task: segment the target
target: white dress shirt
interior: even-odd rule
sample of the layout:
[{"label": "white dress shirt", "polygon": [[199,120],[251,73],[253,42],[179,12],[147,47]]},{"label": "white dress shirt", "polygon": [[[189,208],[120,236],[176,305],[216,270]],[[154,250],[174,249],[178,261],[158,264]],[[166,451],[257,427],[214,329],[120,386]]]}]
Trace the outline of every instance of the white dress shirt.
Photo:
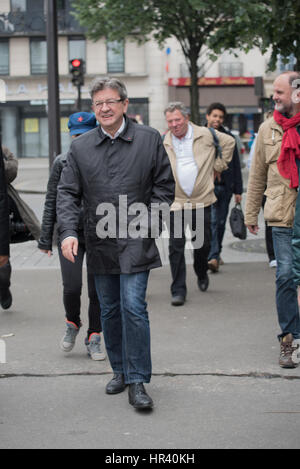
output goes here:
[{"label": "white dress shirt", "polygon": [[117,138],[123,131],[125,127],[125,120],[123,116],[122,126],[121,124],[121,126],[115,134],[116,135],[112,136],[107,132],[104,130],[102,126],[101,127],[102,132],[106,135],[108,136],[113,140]]},{"label": "white dress shirt", "polygon": [[188,123],[188,130],[185,136],[180,139],[176,137],[172,134],[172,142],[173,146],[176,156],[176,167],[177,177],[180,185],[186,194],[189,196],[192,194],[197,176],[198,172],[198,167],[195,161],[193,150],[193,130],[192,126]]}]

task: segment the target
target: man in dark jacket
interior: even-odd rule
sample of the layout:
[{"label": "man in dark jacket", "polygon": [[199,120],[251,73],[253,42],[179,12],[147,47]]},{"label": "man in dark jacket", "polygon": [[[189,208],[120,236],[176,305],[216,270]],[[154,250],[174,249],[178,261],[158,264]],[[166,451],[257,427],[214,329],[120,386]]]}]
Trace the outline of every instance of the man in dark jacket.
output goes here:
[{"label": "man in dark jacket", "polygon": [[[7,187],[6,182],[4,165],[1,142],[0,143],[0,303],[3,309],[8,309],[11,304],[11,295],[9,289],[9,285],[7,285],[7,276],[6,271],[9,264],[9,215],[8,208]],[[2,276],[4,277],[2,282]]]},{"label": "man in dark jacket", "polygon": [[[87,252],[87,261],[90,271],[95,274],[95,281],[100,303],[103,330],[107,352],[114,375],[106,387],[106,393],[115,394],[123,391],[129,384],[129,402],[137,409],[152,408],[153,404],[142,383],[149,383],[151,376],[150,330],[145,296],[150,269],[161,266],[159,253],[151,233],[153,227],[150,221],[154,213],[153,204],[172,204],[174,197],[175,185],[168,157],[164,149],[160,134],[152,128],[136,124],[126,117],[128,105],[127,91],[123,83],[115,79],[96,79],[92,85],[91,90],[94,111],[100,127],[79,137],[72,143],[58,188],[57,209],[58,223],[64,257],[73,262],[77,252],[78,243],[77,234],[81,199],[84,205]],[[137,212],[140,216],[141,224],[137,223]]]},{"label": "man in dark jacket", "polygon": [[[228,169],[216,177],[215,182],[215,193],[217,200],[212,207],[211,220],[211,230],[212,234],[211,245],[208,264],[209,268],[212,272],[218,272],[219,268],[222,245],[231,197],[234,193],[236,205],[241,203],[243,188],[242,176],[239,155],[237,145],[235,145],[232,159],[228,166]],[[224,105],[220,103],[212,103],[206,111],[207,126],[219,131],[225,133],[234,137],[223,125],[226,115],[226,109]]]}]

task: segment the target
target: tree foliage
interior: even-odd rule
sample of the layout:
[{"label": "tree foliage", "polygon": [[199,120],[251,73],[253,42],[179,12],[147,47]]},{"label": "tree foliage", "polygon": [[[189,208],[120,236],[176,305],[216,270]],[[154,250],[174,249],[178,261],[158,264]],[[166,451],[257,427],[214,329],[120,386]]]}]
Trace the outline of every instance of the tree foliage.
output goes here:
[{"label": "tree foliage", "polygon": [[267,16],[265,26],[261,33],[262,41],[262,51],[264,52],[271,45],[272,50],[271,59],[269,63],[269,68],[273,70],[276,68],[277,60],[279,55],[288,60],[289,56],[293,54],[295,58],[295,68],[299,70],[300,68],[300,2],[296,0],[270,0],[270,14]]},{"label": "tree foliage", "polygon": [[[216,0],[212,2],[200,0],[147,0],[74,0],[73,4],[75,8],[77,18],[83,26],[87,28],[88,37],[94,40],[104,36],[109,40],[118,40],[129,38],[140,43],[146,42],[153,37],[161,47],[168,38],[174,37],[178,40],[190,71],[191,79],[190,94],[191,98],[190,103],[192,119],[196,122],[200,121],[199,111],[197,79],[199,70],[198,60],[203,48],[207,48],[213,53],[219,54],[225,50],[238,48],[247,51],[256,45],[266,50],[269,40],[265,30],[273,37],[275,33],[271,28],[273,15],[272,4],[276,4],[281,13],[280,0],[269,0],[265,1],[251,0]],[[285,24],[280,24],[281,31],[286,28]],[[276,21],[276,27],[278,31],[280,21]],[[282,3],[293,3],[285,0]]]}]

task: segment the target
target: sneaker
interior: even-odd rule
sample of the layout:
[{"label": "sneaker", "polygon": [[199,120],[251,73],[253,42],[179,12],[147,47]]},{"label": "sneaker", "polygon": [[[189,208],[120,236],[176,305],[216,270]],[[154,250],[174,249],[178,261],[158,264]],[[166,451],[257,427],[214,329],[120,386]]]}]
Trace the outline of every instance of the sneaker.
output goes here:
[{"label": "sneaker", "polygon": [[88,336],[90,337],[85,339],[85,344],[87,348],[88,354],[90,356],[92,360],[99,361],[105,360],[106,356],[105,352],[101,350],[101,343],[100,334],[98,333],[93,333]]},{"label": "sneaker", "polygon": [[224,265],[224,262],[222,258],[220,256],[219,260],[219,264],[220,266]]},{"label": "sneaker", "polygon": [[66,320],[66,324],[67,328],[64,336],[61,341],[60,345],[61,349],[65,352],[70,352],[73,348],[75,344],[76,338],[79,332],[80,328],[74,323]]},{"label": "sneaker", "polygon": [[290,333],[280,339],[280,352],[279,365],[283,368],[293,368],[297,367],[298,363],[293,360],[293,356],[295,357],[294,359],[296,360],[298,353],[299,343],[295,344],[293,337],[291,333]]},{"label": "sneaker", "polygon": [[277,263],[276,259],[273,260],[269,262],[269,267],[272,268],[276,268],[277,267]]},{"label": "sneaker", "polygon": [[212,259],[208,261],[208,267],[213,273],[217,273],[219,269],[219,261],[216,259]]}]

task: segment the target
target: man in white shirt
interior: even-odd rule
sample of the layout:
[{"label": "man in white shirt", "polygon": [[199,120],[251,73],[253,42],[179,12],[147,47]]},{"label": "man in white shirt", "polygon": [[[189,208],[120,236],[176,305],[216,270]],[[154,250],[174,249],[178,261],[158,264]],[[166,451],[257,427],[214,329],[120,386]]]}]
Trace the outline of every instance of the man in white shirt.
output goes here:
[{"label": "man in white shirt", "polygon": [[[192,211],[190,229],[194,233],[204,228],[204,239],[202,247],[194,246],[194,269],[197,276],[198,286],[201,291],[205,292],[209,284],[209,279],[207,275],[211,233],[210,228],[211,206],[216,200],[214,192],[214,179],[216,174],[225,170],[232,157],[235,141],[231,136],[216,131],[222,151],[222,158],[216,158],[216,151],[213,138],[209,129],[197,126],[189,121],[189,113],[185,106],[179,102],[169,104],[165,111],[166,120],[169,130],[164,139],[164,145],[169,157],[176,184],[175,199],[171,214],[170,227],[169,255],[172,277],[171,294],[173,307],[185,304],[187,289],[186,285],[185,246],[184,221],[182,226],[183,232],[182,238],[175,236],[174,227],[176,220],[184,220],[182,212],[186,203],[191,204]],[[197,226],[197,207],[200,203],[204,208],[204,226]]]}]

